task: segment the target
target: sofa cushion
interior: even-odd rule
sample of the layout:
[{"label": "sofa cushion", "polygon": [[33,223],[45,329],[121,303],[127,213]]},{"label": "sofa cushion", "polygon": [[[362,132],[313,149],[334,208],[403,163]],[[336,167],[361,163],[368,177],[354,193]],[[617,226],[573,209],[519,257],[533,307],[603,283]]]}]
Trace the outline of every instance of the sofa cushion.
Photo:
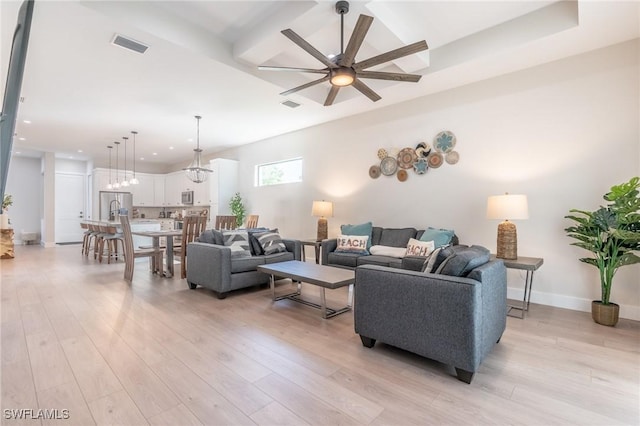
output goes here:
[{"label": "sofa cushion", "polygon": [[415,237],[416,233],[416,229],[412,228],[393,229],[391,228],[383,228],[378,244],[380,245],[396,247],[402,247],[406,248],[408,243],[410,239]]},{"label": "sofa cushion", "polygon": [[459,276],[464,277],[477,267],[489,262],[490,258],[490,254],[489,250],[481,246],[473,245],[473,246],[457,250],[441,263],[436,272],[444,275]]},{"label": "sofa cushion", "polygon": [[337,247],[335,251],[339,253],[352,253],[362,255],[368,255],[367,244],[369,237],[360,235],[339,235],[337,239]]},{"label": "sofa cushion", "polygon": [[401,258],[392,257],[388,256],[374,255],[368,256],[362,256],[357,259],[357,265],[371,265],[388,266],[396,268],[401,268],[402,260]]},{"label": "sofa cushion", "polygon": [[400,258],[404,257],[406,253],[406,249],[401,247],[392,247],[379,245],[375,245],[370,247],[369,251],[371,255],[387,256],[391,257]]},{"label": "sofa cushion", "polygon": [[262,252],[266,255],[277,253],[286,252],[287,250],[280,236],[277,232],[264,232],[253,234],[257,239],[262,249]]},{"label": "sofa cushion", "polygon": [[264,255],[262,248],[260,244],[255,236],[256,233],[260,233],[269,231],[272,232],[278,232],[278,229],[271,230],[268,228],[263,227],[259,228],[253,228],[247,229],[248,234],[249,238],[249,243],[252,256],[253,255]]},{"label": "sofa cushion", "polygon": [[366,223],[354,225],[350,224],[341,225],[341,235],[360,236],[367,236],[368,238],[366,249],[368,250],[371,246],[372,235],[372,231],[373,227],[372,222],[366,222]]},{"label": "sofa cushion", "polygon": [[230,247],[232,257],[250,257],[251,255],[248,238],[248,234],[246,230],[232,230],[228,231],[223,231],[224,245]]},{"label": "sofa cushion", "polygon": [[411,238],[408,243],[406,247],[406,251],[405,256],[427,256],[434,251],[434,241],[421,241]]},{"label": "sofa cushion", "polygon": [[430,227],[424,231],[420,237],[420,241],[434,241],[435,248],[445,246],[450,244],[455,233],[453,230],[441,229],[437,229]]},{"label": "sofa cushion", "polygon": [[439,253],[442,249],[443,248],[439,247],[434,249],[434,251],[430,253],[423,263],[422,272],[429,273],[433,272],[435,271],[434,266],[438,257]]},{"label": "sofa cushion", "polygon": [[257,271],[257,266],[265,264],[265,258],[262,256],[248,256],[244,257],[237,257],[232,259],[231,264],[231,273],[237,273],[253,271]]},{"label": "sofa cushion", "polygon": [[355,268],[357,265],[357,261],[359,257],[363,256],[359,254],[349,253],[336,253],[335,251],[328,253],[328,264],[333,266],[334,265],[342,266],[346,267]]},{"label": "sofa cushion", "polygon": [[217,230],[212,229],[210,230],[206,230],[201,233],[197,240],[199,242],[218,245],[224,245],[224,240],[223,236],[221,232]]},{"label": "sofa cushion", "polygon": [[265,259],[265,263],[268,264],[288,261],[292,260],[296,260],[294,258],[294,253],[288,251],[284,252],[281,252],[273,254],[261,256]]}]

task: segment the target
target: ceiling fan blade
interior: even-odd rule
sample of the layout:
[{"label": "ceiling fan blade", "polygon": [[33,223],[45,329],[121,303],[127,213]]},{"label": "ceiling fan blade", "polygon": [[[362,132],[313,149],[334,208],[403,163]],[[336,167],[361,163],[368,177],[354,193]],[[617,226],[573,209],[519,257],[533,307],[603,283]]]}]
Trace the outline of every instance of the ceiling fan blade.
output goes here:
[{"label": "ceiling fan blade", "polygon": [[324,106],[328,106],[332,105],[337,95],[340,88],[339,86],[334,86],[332,85],[329,93],[325,101]]},{"label": "ceiling fan blade", "polygon": [[352,84],[353,88],[354,87],[374,102],[375,102],[381,99],[381,97],[377,94],[374,91],[361,81],[356,78]]},{"label": "ceiling fan blade", "polygon": [[343,56],[339,63],[342,66],[350,67],[353,63],[356,55],[361,46],[374,18],[366,15],[360,15],[349,41]]},{"label": "ceiling fan blade", "polygon": [[390,61],[415,53],[428,49],[427,42],[423,40],[418,42],[381,54],[357,63],[353,64],[353,68],[357,71]]},{"label": "ceiling fan blade", "polygon": [[422,75],[411,74],[397,73],[386,72],[368,71],[358,71],[357,74],[357,78],[364,78],[384,80],[389,80],[407,82],[417,82],[421,79]]},{"label": "ceiling fan blade", "polygon": [[294,88],[281,93],[279,94],[285,96],[296,92],[321,83],[329,80],[329,75],[326,76],[322,78],[302,85]]},{"label": "ceiling fan blade", "polygon": [[298,68],[286,67],[264,66],[260,66],[259,65],[258,70],[275,71],[293,71],[311,73],[316,73],[325,74],[329,71],[326,69],[318,69]]},{"label": "ceiling fan blade", "polygon": [[324,55],[301,37],[291,29],[285,29],[280,32],[287,37],[308,53],[328,67],[331,68],[335,68],[338,66],[332,62]]}]

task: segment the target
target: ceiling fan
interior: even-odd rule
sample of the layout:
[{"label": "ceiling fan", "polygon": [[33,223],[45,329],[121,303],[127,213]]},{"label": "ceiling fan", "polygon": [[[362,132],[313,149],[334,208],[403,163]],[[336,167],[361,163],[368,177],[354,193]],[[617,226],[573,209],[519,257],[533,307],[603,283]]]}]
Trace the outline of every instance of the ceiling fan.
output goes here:
[{"label": "ceiling fan", "polygon": [[288,28],[280,32],[327,67],[320,69],[262,66],[258,70],[283,71],[293,71],[309,73],[325,74],[324,77],[299,86],[281,93],[285,96],[327,81],[331,82],[331,88],[323,106],[332,106],[340,88],[351,85],[370,99],[375,102],[382,98],[361,80],[368,79],[391,80],[403,82],[418,82],[422,75],[376,71],[367,71],[365,69],[428,49],[427,43],[423,40],[367,59],[359,62],[355,62],[356,55],[361,46],[374,18],[366,15],[360,15],[347,46],[344,51],[344,16],[349,10],[349,2],[339,0],[336,4],[336,11],[341,17],[341,45],[340,54],[330,58],[324,55],[292,30]]}]

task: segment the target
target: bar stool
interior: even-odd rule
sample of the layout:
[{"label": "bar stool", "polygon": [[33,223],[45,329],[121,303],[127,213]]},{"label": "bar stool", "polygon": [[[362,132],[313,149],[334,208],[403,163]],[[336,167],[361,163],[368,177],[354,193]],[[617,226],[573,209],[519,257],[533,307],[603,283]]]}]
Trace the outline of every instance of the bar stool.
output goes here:
[{"label": "bar stool", "polygon": [[85,236],[86,240],[86,246],[83,242],[84,250],[84,255],[88,257],[88,255],[91,250],[93,241],[94,252],[98,237],[100,233],[98,226],[95,224],[87,223],[88,232],[89,234]]},{"label": "bar stool", "polygon": [[117,261],[118,259],[118,240],[120,243],[122,248],[122,252],[124,255],[124,243],[123,234],[117,232],[117,228],[115,226],[107,225],[99,225],[100,231],[98,245],[99,262],[102,263],[102,260],[105,255],[105,242],[107,246],[107,262],[109,265],[111,260],[114,256]]}]

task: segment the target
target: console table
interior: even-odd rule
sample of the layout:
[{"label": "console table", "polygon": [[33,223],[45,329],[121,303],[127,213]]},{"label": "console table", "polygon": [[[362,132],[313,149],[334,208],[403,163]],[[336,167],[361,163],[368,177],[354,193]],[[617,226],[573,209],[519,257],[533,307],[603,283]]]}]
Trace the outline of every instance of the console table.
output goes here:
[{"label": "console table", "polygon": [[[525,316],[526,311],[528,311],[530,301],[532,284],[534,273],[543,263],[543,258],[525,257],[519,257],[516,259],[501,259],[504,263],[505,267],[509,269],[524,270],[526,271],[523,302],[521,306],[515,305],[508,305],[508,310],[507,315],[518,318],[523,319]],[[511,310],[519,310],[522,314],[519,316],[511,314]],[[491,259],[496,259],[496,255],[492,254]]]}]

